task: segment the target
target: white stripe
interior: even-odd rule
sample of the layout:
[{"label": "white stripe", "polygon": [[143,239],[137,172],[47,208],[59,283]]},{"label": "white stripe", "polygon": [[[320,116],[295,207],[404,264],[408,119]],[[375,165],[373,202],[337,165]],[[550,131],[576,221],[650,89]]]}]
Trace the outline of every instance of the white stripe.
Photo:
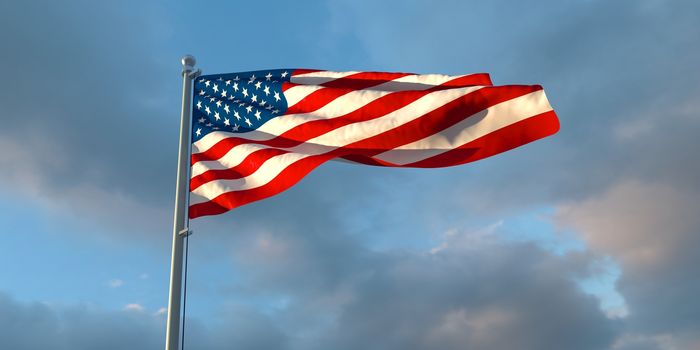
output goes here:
[{"label": "white stripe", "polygon": [[327,71],[320,71],[316,72],[313,72],[295,75],[290,78],[290,83],[309,85],[319,85],[341,78],[351,75],[356,74],[362,72],[354,71],[339,72]]},{"label": "white stripe", "polygon": [[[438,74],[410,74],[370,88],[374,90],[385,91],[416,90],[422,90],[443,84],[449,81],[466,76],[467,75],[460,75],[454,76]],[[343,72],[321,71],[293,76],[290,81],[297,84],[318,85],[355,74],[362,73],[355,71]],[[293,102],[287,105],[292,106]]]},{"label": "white stripe", "polygon": [[217,197],[222,194],[233,191],[239,191],[256,188],[264,185],[268,183],[278,175],[282,171],[295,162],[312,155],[309,154],[287,153],[271,158],[259,167],[252,175],[237,179],[231,180],[217,180],[209,182],[199,187],[190,193],[197,195],[190,197],[190,206],[208,201]]},{"label": "white stripe", "polygon": [[409,75],[399,78],[393,80],[377,86],[372,89],[387,91],[414,90],[423,90],[438,86],[455,79],[463,77],[466,75],[452,76],[436,74],[424,74],[422,75]]},{"label": "white stripe", "polygon": [[447,129],[418,141],[404,145],[378,155],[374,158],[397,165],[403,165],[423,160],[461,146],[502,128],[520,121],[552,110],[543,89],[517,98],[500,103],[467,118]]},{"label": "white stripe", "polygon": [[[438,79],[438,77],[428,77],[425,75],[409,75],[386,82],[375,86],[371,88],[372,90],[385,91],[415,91],[426,90],[442,84],[453,79],[458,78],[456,77],[439,75],[443,79]],[[426,83],[431,82],[433,83]]]},{"label": "white stripe", "polygon": [[309,95],[314,92],[320,90],[325,89],[325,87],[318,85],[298,85],[290,88],[283,92],[284,98],[286,99],[288,108],[292,107]]},{"label": "white stripe", "polygon": [[[250,189],[262,186],[270,181],[288,166],[297,161],[306,157],[325,153],[337,148],[362,140],[387,130],[401,126],[424,115],[429,112],[482,87],[469,87],[467,88],[451,89],[430,93],[411,103],[380,118],[348,125],[341,127],[294,147],[285,149],[293,153],[282,154],[269,159],[252,174],[243,178],[232,180],[216,180],[203,184],[192,192],[198,195],[212,199],[226,192]],[[244,147],[240,145],[231,150],[244,155],[236,157],[243,159],[247,156],[246,151],[253,151],[255,147]],[[207,162],[209,167],[218,168],[214,162]],[[196,199],[192,204],[197,204],[200,199]],[[232,156],[236,153],[228,153]]]}]

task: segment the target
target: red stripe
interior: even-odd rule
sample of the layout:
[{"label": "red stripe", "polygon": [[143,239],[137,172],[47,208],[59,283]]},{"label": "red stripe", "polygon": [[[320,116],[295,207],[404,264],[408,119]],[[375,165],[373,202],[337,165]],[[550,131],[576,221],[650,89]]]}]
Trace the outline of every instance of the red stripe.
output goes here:
[{"label": "red stripe", "polygon": [[285,113],[286,114],[309,113],[317,110],[339,97],[356,90],[352,89],[330,88],[323,88],[315,91],[309,94],[293,105],[289,107]]},{"label": "red stripe", "polygon": [[225,193],[209,201],[192,205],[189,208],[189,217],[192,219],[203,216],[220,214],[239,206],[255,201],[275,195],[294,185],[302,178],[315,168],[325,161],[318,157],[309,157],[292,164],[277,175],[273,180],[262,186],[252,189]]},{"label": "red stripe", "polygon": [[441,85],[442,86],[456,87],[479,86],[491,86],[492,84],[489,74],[485,73],[478,73],[474,74],[468,75],[451,80]]},{"label": "red stripe", "polygon": [[358,155],[347,155],[340,157],[342,158],[350,161],[367,165],[378,166],[394,166],[393,164],[389,163],[387,163],[378,159],[366,156]]},{"label": "red stripe", "polygon": [[424,160],[404,165],[403,167],[426,168],[444,167],[464,164],[492,156],[554,134],[559,130],[559,122],[554,111],[549,111],[517,122],[497,130],[461,146],[443,153]]},{"label": "red stripe", "polygon": [[324,71],[325,70],[311,69],[294,69],[292,72],[291,76],[297,76],[299,75],[311,73]]},{"label": "red stripe", "polygon": [[[541,88],[538,86],[508,86],[504,87],[487,87],[468,94],[444,105],[404,125],[364,140],[360,142],[342,147],[348,149],[356,148],[376,150],[375,154],[380,153],[434,134],[462,120],[467,117],[491,106],[531,92]],[[431,92],[429,91],[404,91],[384,96],[366,105],[362,109],[349,113],[341,118],[314,121],[300,125],[273,139],[256,143],[264,146],[282,148],[291,148],[319,135],[349,124],[381,117],[406,105]],[[262,164],[265,160],[283,153],[254,151],[249,157],[256,153],[255,158],[246,159],[238,165],[228,169],[209,170],[192,178],[190,182],[190,190],[194,190],[205,183],[217,179],[234,179],[250,174],[252,164]],[[232,148],[247,141],[240,138],[228,138],[226,143],[221,142],[210,149],[222,145],[215,151],[222,152],[216,159],[223,157]]]},{"label": "red stripe", "polygon": [[190,181],[190,191],[193,191],[200,186],[211,181],[218,180],[223,180],[236,179],[248,176],[255,172],[264,162],[271,158],[283,154],[290,152],[276,148],[266,148],[264,149],[256,150],[247,156],[241,163],[234,167],[226,169],[220,169],[208,170],[194,177]]},{"label": "red stripe", "polygon": [[413,74],[407,73],[396,73],[374,72],[361,72],[359,73],[353,74],[340,78],[321,84],[322,86],[332,88],[348,88],[358,90],[365,89],[369,87],[381,84]]},{"label": "red stripe", "polygon": [[333,80],[319,85],[327,88],[325,89],[317,90],[306,96],[287,110],[285,114],[309,113],[317,110],[339,97],[351,92],[358,90],[363,90],[408,75],[404,73],[383,73],[361,72]]}]

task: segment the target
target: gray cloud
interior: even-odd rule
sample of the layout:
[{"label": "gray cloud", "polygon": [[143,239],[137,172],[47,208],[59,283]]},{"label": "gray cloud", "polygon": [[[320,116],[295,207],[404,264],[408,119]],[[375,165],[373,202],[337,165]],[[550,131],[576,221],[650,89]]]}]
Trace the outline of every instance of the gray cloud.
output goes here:
[{"label": "gray cloud", "polygon": [[21,303],[0,292],[0,337],[5,348],[18,350],[41,349],[151,349],[163,346],[160,334],[163,330],[162,320],[144,313],[133,311],[122,311],[118,312],[95,309],[86,306],[58,307],[42,303]]},{"label": "gray cloud", "polygon": [[[159,7],[140,3],[140,11],[130,11],[123,7],[80,1],[63,3],[31,1],[2,5],[0,36],[6,48],[0,62],[5,69],[5,80],[13,82],[0,97],[3,127],[0,131],[0,144],[10,150],[0,157],[3,170],[2,179],[11,195],[30,195],[53,208],[69,214],[116,222],[125,214],[149,224],[148,216],[158,212],[170,197],[176,155],[165,151],[176,146],[178,73],[168,76],[154,51],[165,49],[158,44],[164,35],[159,23],[150,16]],[[155,218],[164,219],[163,214],[155,214]]]},{"label": "gray cloud", "polygon": [[[700,342],[698,318],[700,314],[700,308],[695,301],[700,289],[698,281],[698,272],[694,267],[700,265],[700,259],[694,252],[700,241],[700,221],[696,214],[699,204],[697,191],[682,192],[672,186],[638,182],[629,182],[615,185],[603,194],[585,200],[564,205],[559,209],[558,220],[567,227],[577,229],[592,249],[609,254],[615,258],[622,268],[623,274],[618,282],[618,288],[626,299],[630,314],[627,324],[632,333],[655,341],[659,338],[675,343]],[[680,345],[676,348],[687,348]]]}]

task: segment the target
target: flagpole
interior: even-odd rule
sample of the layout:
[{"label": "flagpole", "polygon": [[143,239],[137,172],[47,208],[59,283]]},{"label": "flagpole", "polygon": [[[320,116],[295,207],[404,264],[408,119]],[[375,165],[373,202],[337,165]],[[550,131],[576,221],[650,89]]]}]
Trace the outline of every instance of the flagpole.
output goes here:
[{"label": "flagpole", "polygon": [[176,192],[174,218],[169,297],[167,322],[166,327],[166,350],[180,350],[179,342],[180,336],[182,285],[183,259],[183,239],[191,233],[188,226],[189,171],[191,121],[191,99],[192,81],[201,74],[200,70],[193,69],[196,62],[194,56],[186,55],[181,60],[183,67],[182,73],[183,85],[178,166],[176,185]]}]

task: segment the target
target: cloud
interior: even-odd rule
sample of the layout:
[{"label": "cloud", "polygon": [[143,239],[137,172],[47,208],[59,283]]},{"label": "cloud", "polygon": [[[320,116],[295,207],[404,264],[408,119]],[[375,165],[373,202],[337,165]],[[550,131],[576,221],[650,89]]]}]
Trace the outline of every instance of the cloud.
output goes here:
[{"label": "cloud", "polygon": [[145,311],[144,310],[144,308],[142,305],[135,303],[132,303],[125,305],[123,309],[126,311],[141,312]]},{"label": "cloud", "polygon": [[42,1],[3,6],[0,16],[0,35],[8,51],[0,60],[7,69],[7,79],[18,82],[0,97],[0,103],[5,107],[1,115],[4,127],[0,131],[0,145],[9,151],[0,156],[0,165],[5,170],[0,176],[8,196],[29,196],[52,209],[98,222],[104,219],[115,224],[125,215],[149,223],[148,213],[160,218],[159,211],[173,191],[165,180],[175,167],[175,153],[168,155],[160,145],[176,144],[176,123],[165,123],[170,109],[176,114],[178,75],[172,74],[172,89],[159,87],[170,78],[164,74],[163,66],[155,63],[155,53],[145,49],[158,47],[160,33],[150,15],[158,6],[144,5],[137,14],[119,6],[95,5],[85,2],[68,2],[60,4]]},{"label": "cloud", "polygon": [[[584,200],[570,203],[559,208],[557,219],[560,225],[577,231],[594,251],[610,255],[620,264],[622,271],[617,287],[625,298],[629,309],[628,326],[632,335],[627,341],[634,343],[668,339],[662,343],[682,344],[699,342],[697,335],[700,331],[697,321],[700,309],[695,301],[700,289],[694,266],[700,265],[700,258],[693,251],[700,243],[700,220],[696,213],[700,203],[700,189],[637,181],[630,181],[616,184],[603,193]],[[662,348],[676,348],[668,346],[658,346]],[[677,348],[686,348],[680,344]]]},{"label": "cloud", "polygon": [[[165,331],[165,313],[160,311],[153,315],[145,312],[143,306],[136,304],[127,304],[123,310],[113,311],[82,305],[74,305],[68,306],[19,302],[0,291],[0,337],[3,342],[3,348],[19,350],[54,349],[58,350],[125,349],[155,349],[164,347]],[[212,329],[203,327],[197,320],[189,320],[186,336],[194,338],[197,342],[187,341],[187,345],[205,349],[230,349],[233,344],[243,346],[247,349],[283,349],[284,337],[273,329],[269,320],[252,309],[235,308],[230,310],[230,316],[217,326],[211,326],[212,322],[206,322]]]},{"label": "cloud", "polygon": [[[543,347],[593,349],[609,347],[615,339],[621,326],[620,321],[609,318],[598,306],[598,300],[580,289],[576,279],[589,276],[591,263],[598,258],[582,253],[556,254],[545,251],[530,242],[508,241],[502,238],[499,224],[478,231],[452,230],[437,242],[438,249],[429,246],[421,250],[373,250],[358,237],[348,233],[331,217],[320,218],[312,223],[281,219],[282,214],[272,213],[269,223],[258,222],[255,230],[238,220],[235,243],[230,244],[238,278],[225,289],[224,300],[238,305],[242,303],[264,311],[276,329],[285,334],[290,349],[362,348],[375,349],[449,349],[478,348],[501,349],[539,349]],[[531,327],[534,319],[539,327]]]},{"label": "cloud", "polygon": [[109,281],[107,283],[110,288],[116,288],[120,287],[124,285],[124,281],[120,279],[113,279]]}]

